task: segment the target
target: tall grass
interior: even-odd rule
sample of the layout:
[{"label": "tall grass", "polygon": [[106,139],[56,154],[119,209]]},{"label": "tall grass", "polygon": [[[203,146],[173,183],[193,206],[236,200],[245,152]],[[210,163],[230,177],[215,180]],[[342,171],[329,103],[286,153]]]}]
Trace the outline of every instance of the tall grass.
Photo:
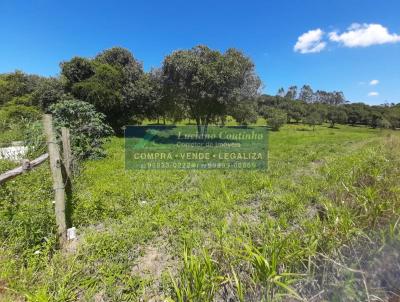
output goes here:
[{"label": "tall grass", "polygon": [[[73,209],[73,223],[78,229],[78,245],[66,253],[55,249],[52,192],[48,168],[43,166],[0,187],[0,300],[57,301],[136,301],[152,299],[156,301],[272,301],[296,300],[333,301],[347,295],[350,301],[374,300],[374,295],[386,300],[397,288],[388,281],[396,275],[396,250],[399,241],[400,153],[399,135],[395,132],[377,131],[365,128],[343,126],[340,130],[317,126],[316,131],[298,131],[296,126],[287,126],[270,136],[270,171],[124,171],[123,140],[114,137],[107,146],[108,158],[86,162],[74,184]],[[137,274],[134,268],[143,256],[144,246],[166,247],[158,251],[165,256],[151,261],[166,269],[162,277]],[[379,280],[387,280],[387,286],[377,285]],[[374,278],[370,272],[378,272]]]}]

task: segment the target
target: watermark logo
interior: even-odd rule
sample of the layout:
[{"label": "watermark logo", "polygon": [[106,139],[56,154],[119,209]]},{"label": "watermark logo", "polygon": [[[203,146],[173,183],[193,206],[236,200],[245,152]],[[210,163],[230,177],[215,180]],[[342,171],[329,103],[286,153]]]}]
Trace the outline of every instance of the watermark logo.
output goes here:
[{"label": "watermark logo", "polygon": [[209,126],[205,129],[190,125],[185,126],[128,126],[125,130],[125,169],[158,170],[166,170],[175,169],[179,170],[202,169],[236,169],[243,170],[268,169],[268,131],[267,127],[217,126]]}]

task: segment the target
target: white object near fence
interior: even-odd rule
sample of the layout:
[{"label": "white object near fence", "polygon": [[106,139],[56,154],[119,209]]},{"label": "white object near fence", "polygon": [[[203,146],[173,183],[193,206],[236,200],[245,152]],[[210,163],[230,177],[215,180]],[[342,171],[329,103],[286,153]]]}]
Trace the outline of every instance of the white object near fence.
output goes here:
[{"label": "white object near fence", "polygon": [[67,240],[72,240],[76,238],[76,228],[74,227],[67,229]]},{"label": "white object near fence", "polygon": [[24,146],[12,146],[8,147],[0,148],[0,159],[3,159],[13,161],[19,161],[24,158],[25,155],[28,151],[28,147]]}]

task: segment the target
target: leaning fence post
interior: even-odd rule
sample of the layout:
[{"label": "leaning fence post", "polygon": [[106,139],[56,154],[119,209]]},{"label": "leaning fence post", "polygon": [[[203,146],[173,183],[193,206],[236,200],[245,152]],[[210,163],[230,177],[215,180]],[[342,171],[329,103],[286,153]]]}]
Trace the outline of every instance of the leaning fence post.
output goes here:
[{"label": "leaning fence post", "polygon": [[62,165],[59,148],[53,128],[52,121],[52,114],[45,114],[43,117],[44,130],[48,147],[48,151],[50,160],[50,167],[53,180],[53,186],[55,193],[55,211],[57,227],[60,245],[63,246],[65,242],[66,238],[66,227],[65,204],[65,186],[63,180],[61,167]]}]

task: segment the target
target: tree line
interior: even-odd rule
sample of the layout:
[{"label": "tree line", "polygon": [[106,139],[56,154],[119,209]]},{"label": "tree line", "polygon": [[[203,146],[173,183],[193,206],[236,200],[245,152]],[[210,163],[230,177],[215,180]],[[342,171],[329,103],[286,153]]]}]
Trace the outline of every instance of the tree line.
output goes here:
[{"label": "tree line", "polygon": [[[342,92],[332,92],[318,91],[315,93],[306,94],[311,97],[303,98],[301,92],[297,98],[292,97],[296,94],[290,94],[290,87],[287,93],[283,96],[279,93],[275,96],[263,95],[258,98],[258,110],[261,116],[268,117],[275,119],[280,116],[281,120],[279,124],[288,123],[303,123],[314,127],[325,122],[329,123],[331,128],[338,124],[346,124],[354,126],[359,125],[365,125],[374,128],[390,128],[395,129],[400,128],[400,104],[388,104],[372,106],[362,103],[349,103],[344,97]],[[305,85],[302,89],[306,87],[307,91],[312,91],[309,86]]]},{"label": "tree line", "polygon": [[199,132],[206,131],[208,124],[223,124],[228,116],[232,117],[240,124],[245,125],[253,123],[261,116],[265,118],[269,126],[276,130],[285,123],[302,123],[312,126],[328,121],[333,128],[336,124],[367,125],[372,127],[391,128],[395,129],[400,127],[400,104],[389,104],[378,106],[371,106],[361,103],[349,103],[340,91],[327,92],[320,90],[314,91],[308,84],[299,89],[293,85],[286,90],[281,88],[275,96],[261,94],[261,81],[255,71],[255,66],[251,59],[242,52],[232,48],[222,52],[201,45],[185,50],[175,51],[165,57],[160,67],[145,72],[142,64],[127,49],[116,47],[102,51],[93,58],[75,57],[60,64],[60,76],[49,78],[26,74],[20,71],[0,75],[0,116],[3,129],[10,120],[29,119],[35,118],[42,112],[48,112],[58,103],[57,110],[65,112],[84,110],[94,110],[101,113],[107,123],[119,134],[124,125],[135,123],[139,124],[145,119],[161,121],[170,120],[177,122],[187,118],[196,122]]}]

